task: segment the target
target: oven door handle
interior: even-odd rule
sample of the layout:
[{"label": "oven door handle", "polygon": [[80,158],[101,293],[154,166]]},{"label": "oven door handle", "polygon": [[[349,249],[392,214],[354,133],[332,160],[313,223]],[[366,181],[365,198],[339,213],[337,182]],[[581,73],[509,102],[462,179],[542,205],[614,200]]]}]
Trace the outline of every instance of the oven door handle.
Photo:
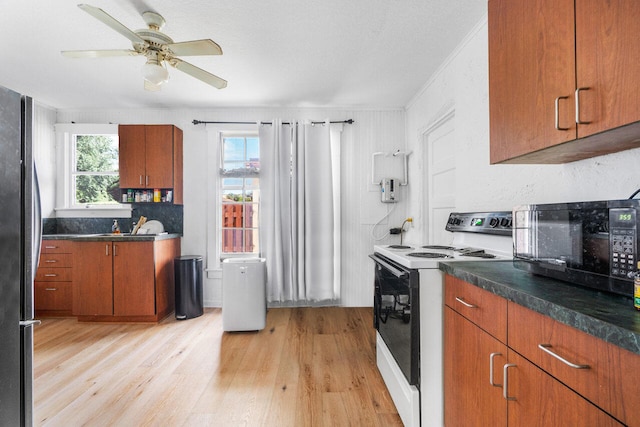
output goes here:
[{"label": "oven door handle", "polygon": [[383,260],[373,254],[368,255],[374,262],[387,270],[391,273],[398,278],[405,278],[409,276],[409,272],[399,269],[395,267]]}]

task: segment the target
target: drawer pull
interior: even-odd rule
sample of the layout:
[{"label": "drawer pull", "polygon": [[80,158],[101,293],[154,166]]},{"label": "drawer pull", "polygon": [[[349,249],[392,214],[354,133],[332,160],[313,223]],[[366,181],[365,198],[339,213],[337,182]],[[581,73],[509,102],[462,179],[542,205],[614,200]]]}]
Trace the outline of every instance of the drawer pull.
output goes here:
[{"label": "drawer pull", "polygon": [[46,291],[57,291],[57,288],[45,288]]},{"label": "drawer pull", "polygon": [[56,277],[59,275],[55,274],[44,274],[45,277]]},{"label": "drawer pull", "polygon": [[45,246],[45,249],[56,249],[59,247],[55,246],[47,246],[49,245]]},{"label": "drawer pull", "polygon": [[575,122],[578,124],[589,124],[592,122],[588,121],[582,121],[580,118],[580,104],[579,95],[581,91],[591,89],[588,87],[584,87],[576,89],[575,94]]},{"label": "drawer pull", "polygon": [[490,380],[489,382],[491,386],[497,387],[501,387],[503,385],[496,383],[495,384],[493,380],[494,376],[494,360],[495,356],[501,356],[502,354],[503,353],[496,352],[490,354]]},{"label": "drawer pull", "polygon": [[505,364],[503,368],[503,375],[504,379],[503,390],[503,396],[505,400],[511,401],[515,401],[516,399],[517,398],[508,396],[508,368],[518,366],[515,364]]},{"label": "drawer pull", "polygon": [[49,263],[55,263],[58,261],[56,260],[47,260],[44,262]]},{"label": "drawer pull", "polygon": [[559,360],[565,364],[575,369],[589,369],[590,367],[589,365],[579,364],[575,364],[570,362],[554,352],[549,349],[553,346],[550,344],[539,344],[538,347],[539,348],[545,352]]},{"label": "drawer pull", "polygon": [[472,304],[468,303],[465,301],[460,297],[455,297],[455,300],[467,307],[470,308],[477,308],[477,306]]},{"label": "drawer pull", "polygon": [[560,131],[564,131],[569,130],[569,128],[561,127],[560,126],[559,108],[559,104],[561,99],[567,99],[570,97],[566,96],[560,96],[555,99],[555,129]]}]

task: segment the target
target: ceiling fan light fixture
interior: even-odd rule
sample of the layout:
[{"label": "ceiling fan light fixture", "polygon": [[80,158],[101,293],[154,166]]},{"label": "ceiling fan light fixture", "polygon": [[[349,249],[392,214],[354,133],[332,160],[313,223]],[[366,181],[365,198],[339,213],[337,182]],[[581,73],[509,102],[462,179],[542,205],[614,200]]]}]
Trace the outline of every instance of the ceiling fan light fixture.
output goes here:
[{"label": "ceiling fan light fixture", "polygon": [[143,76],[145,80],[155,85],[161,85],[169,80],[169,73],[167,69],[161,65],[157,57],[150,57],[147,61],[142,67],[141,71]]}]

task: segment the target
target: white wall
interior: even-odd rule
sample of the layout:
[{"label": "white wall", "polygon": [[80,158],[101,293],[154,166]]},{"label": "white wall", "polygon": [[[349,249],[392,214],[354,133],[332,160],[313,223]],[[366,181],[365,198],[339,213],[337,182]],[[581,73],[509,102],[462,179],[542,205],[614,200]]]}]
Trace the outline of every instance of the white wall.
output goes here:
[{"label": "white wall", "polygon": [[56,118],[56,110],[41,104],[34,102],[33,114],[34,118],[33,140],[34,142],[34,156],[38,174],[40,188],[42,216],[46,218],[55,216],[54,212],[55,200],[56,171],[55,139],[54,126]]},{"label": "white wall", "polygon": [[[488,63],[487,22],[484,18],[414,98],[407,108],[407,149],[414,151],[410,163],[410,176],[413,183],[422,179],[424,152],[422,135],[429,126],[451,108],[455,111],[457,163],[455,180],[456,208],[461,211],[476,210],[509,210],[515,205],[525,203],[545,203],[588,200],[621,199],[629,197],[640,185],[640,148],[562,165],[489,165]],[[415,217],[413,226],[407,237],[417,241],[424,239],[426,225],[423,220],[424,194],[421,186],[415,185],[409,187],[409,201],[404,207],[406,215]]]},{"label": "white wall", "polygon": [[[403,110],[274,109],[171,110],[59,110],[57,117],[58,123],[119,123],[174,124],[184,131],[184,236],[182,240],[182,255],[206,255],[207,239],[216,237],[206,235],[207,201],[203,187],[207,181],[207,170],[212,166],[207,164],[207,131],[204,125],[193,126],[192,120],[221,121],[268,121],[279,117],[290,120],[307,118],[322,120],[326,118],[333,120],[354,119],[355,124],[345,125],[342,137],[341,167],[342,181],[342,303],[346,306],[372,306],[373,284],[373,265],[367,256],[372,250],[373,241],[370,236],[372,218],[381,218],[386,212],[387,207],[378,201],[379,197],[375,187],[368,184],[370,177],[371,153],[378,151],[389,151],[401,149],[405,142],[405,114]],[[205,306],[219,306],[221,299],[219,274],[213,273],[205,282]],[[394,224],[398,226],[401,214],[399,208]]]}]

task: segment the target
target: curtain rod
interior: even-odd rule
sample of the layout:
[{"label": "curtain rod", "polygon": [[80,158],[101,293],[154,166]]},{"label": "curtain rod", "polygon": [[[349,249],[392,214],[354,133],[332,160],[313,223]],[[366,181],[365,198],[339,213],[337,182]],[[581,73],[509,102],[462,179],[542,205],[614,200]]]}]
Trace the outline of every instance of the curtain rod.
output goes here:
[{"label": "curtain rod", "polygon": [[[194,120],[191,122],[195,125],[204,124],[255,124],[258,122],[251,122],[217,121],[207,121]],[[349,120],[335,121],[330,121],[330,123],[335,124],[339,123],[350,124],[354,123],[354,119],[347,119]],[[324,124],[324,121],[312,121],[311,124]],[[259,122],[259,124],[266,125],[272,125],[272,122]],[[283,122],[282,125],[291,125],[291,123],[287,122]]]}]

